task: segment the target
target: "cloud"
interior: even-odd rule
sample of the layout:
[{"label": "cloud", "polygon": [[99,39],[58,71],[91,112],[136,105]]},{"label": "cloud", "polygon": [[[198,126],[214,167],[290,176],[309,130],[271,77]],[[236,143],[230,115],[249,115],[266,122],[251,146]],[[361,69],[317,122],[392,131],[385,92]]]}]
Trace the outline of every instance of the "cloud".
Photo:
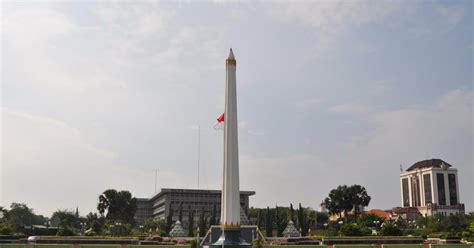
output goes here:
[{"label": "cloud", "polygon": [[333,40],[335,36],[339,35],[354,27],[366,24],[377,23],[392,15],[402,12],[408,7],[407,3],[388,1],[379,2],[367,1],[315,1],[311,2],[299,1],[291,2],[279,2],[265,5],[265,14],[273,19],[284,22],[295,22],[300,24],[307,28],[313,35],[319,46],[328,44]]},{"label": "cloud", "polygon": [[303,108],[308,107],[317,106],[324,102],[324,99],[319,97],[312,97],[314,98],[303,99],[293,102],[289,105],[291,105],[298,108]]},{"label": "cloud", "polygon": [[[50,214],[57,209],[72,209],[78,205],[81,211],[95,211],[96,197],[104,190],[109,188],[124,189],[131,191],[137,197],[149,197],[153,192],[154,173],[138,167],[127,168],[119,165],[116,154],[91,143],[85,138],[85,134],[80,129],[72,127],[63,121],[10,109],[2,108],[1,112],[2,122],[0,150],[2,154],[0,164],[0,205],[5,206],[12,202],[24,202],[33,207],[41,214]],[[158,173],[158,186],[172,185],[183,188],[192,187],[193,178],[178,172],[161,168]]]},{"label": "cloud", "polygon": [[[474,98],[473,90],[458,89],[450,92],[440,97],[433,103],[406,107],[398,110],[386,111],[377,111],[369,114],[369,120],[374,124],[374,129],[365,135],[353,136],[344,143],[341,158],[337,164],[354,164],[359,169],[368,173],[363,175],[370,190],[374,192],[374,204],[380,204],[385,203],[400,204],[392,199],[399,194],[397,171],[399,163],[408,166],[418,161],[432,157],[444,159],[459,169],[461,192],[465,203],[472,207],[473,199],[469,194],[468,189],[472,188],[472,182],[468,178],[473,176],[472,165],[473,161],[469,154],[473,151],[473,135],[472,102]],[[382,189],[377,188],[380,183],[379,178],[387,178],[387,185]]]},{"label": "cloud", "polygon": [[[461,198],[470,210],[474,201],[469,190],[473,187],[471,179],[474,173],[472,166],[473,136],[472,102],[474,98],[474,90],[459,89],[447,93],[434,101],[414,106],[409,106],[396,110],[380,110],[368,112],[363,107],[363,111],[373,126],[369,132],[347,137],[341,144],[336,156],[321,156],[317,152],[307,153],[303,152],[270,156],[245,155],[241,159],[241,180],[244,188],[256,190],[257,194],[252,201],[259,207],[276,204],[287,205],[291,202],[296,203],[301,201],[305,205],[316,207],[319,202],[326,197],[329,190],[343,184],[360,184],[366,187],[373,200],[368,208],[388,208],[400,205],[399,200],[399,165],[402,164],[406,167],[420,160],[432,158],[426,156],[426,152],[437,158],[441,158],[454,165],[459,170]],[[340,107],[337,111],[353,113],[360,113],[360,108]]]},{"label": "cloud", "polygon": [[347,103],[346,104],[342,104],[333,106],[328,109],[329,112],[337,114],[364,114],[368,113],[372,111],[372,108],[370,107],[355,103],[351,104]]},{"label": "cloud", "polygon": [[435,9],[437,13],[440,17],[442,21],[442,31],[447,32],[448,32],[455,28],[465,15],[465,10],[463,6],[461,5],[452,5],[448,6],[444,5],[437,5]]}]

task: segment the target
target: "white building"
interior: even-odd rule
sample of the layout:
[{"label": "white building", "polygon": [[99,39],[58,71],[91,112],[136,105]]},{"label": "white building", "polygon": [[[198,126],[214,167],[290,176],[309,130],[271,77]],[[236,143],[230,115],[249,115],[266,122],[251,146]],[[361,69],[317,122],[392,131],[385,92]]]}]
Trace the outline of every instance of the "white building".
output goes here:
[{"label": "white building", "polygon": [[464,204],[460,203],[458,178],[456,169],[451,165],[440,159],[431,159],[417,162],[400,174],[401,198],[402,207],[416,207],[423,216],[432,216],[438,214],[448,215],[460,213],[465,213]]}]

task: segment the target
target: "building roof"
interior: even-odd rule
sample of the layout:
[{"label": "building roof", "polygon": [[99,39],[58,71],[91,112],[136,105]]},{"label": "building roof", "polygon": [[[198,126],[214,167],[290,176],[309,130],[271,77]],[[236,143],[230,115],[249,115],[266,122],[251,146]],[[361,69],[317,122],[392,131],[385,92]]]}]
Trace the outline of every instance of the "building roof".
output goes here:
[{"label": "building roof", "polygon": [[381,218],[386,219],[388,219],[392,217],[392,216],[391,212],[386,211],[378,209],[373,209],[366,212],[369,214],[374,214]]},{"label": "building roof", "polygon": [[442,168],[443,165],[445,165],[447,169],[448,168],[453,166],[444,161],[440,159],[428,159],[430,160],[425,160],[416,162],[416,163],[409,167],[406,171],[412,171],[416,169],[429,168]]},{"label": "building roof", "polygon": [[[180,189],[166,188],[162,188],[160,192],[154,195],[151,199],[154,199],[161,196],[162,195],[170,193],[192,193],[197,194],[195,193],[208,194],[221,194],[221,190],[212,190],[192,189]],[[255,191],[240,191],[240,195],[248,196],[255,195]]]},{"label": "building roof", "polygon": [[394,213],[399,214],[417,213],[419,214],[419,211],[417,207],[399,207],[401,208],[397,208],[393,210]]}]

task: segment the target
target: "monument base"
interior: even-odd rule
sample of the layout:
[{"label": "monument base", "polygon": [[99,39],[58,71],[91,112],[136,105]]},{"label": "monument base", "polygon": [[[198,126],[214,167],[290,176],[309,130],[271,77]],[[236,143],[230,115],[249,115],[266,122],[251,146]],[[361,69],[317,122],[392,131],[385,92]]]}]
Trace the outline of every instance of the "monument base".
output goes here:
[{"label": "monument base", "polygon": [[220,248],[224,247],[229,248],[248,248],[252,247],[252,245],[248,243],[243,239],[242,240],[240,230],[223,230],[222,234],[221,235],[218,240],[214,243],[209,245],[210,248]]}]

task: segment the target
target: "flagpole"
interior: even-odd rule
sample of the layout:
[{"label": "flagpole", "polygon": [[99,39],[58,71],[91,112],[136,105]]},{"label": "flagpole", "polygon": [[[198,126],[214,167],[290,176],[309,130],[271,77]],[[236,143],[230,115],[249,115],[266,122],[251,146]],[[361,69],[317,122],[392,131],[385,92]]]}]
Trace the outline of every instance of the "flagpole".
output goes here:
[{"label": "flagpole", "polygon": [[157,192],[157,171],[159,170],[155,169],[155,195]]},{"label": "flagpole", "polygon": [[200,125],[198,125],[198,146],[197,163],[197,188],[200,189],[200,172],[199,174],[200,170]]}]

